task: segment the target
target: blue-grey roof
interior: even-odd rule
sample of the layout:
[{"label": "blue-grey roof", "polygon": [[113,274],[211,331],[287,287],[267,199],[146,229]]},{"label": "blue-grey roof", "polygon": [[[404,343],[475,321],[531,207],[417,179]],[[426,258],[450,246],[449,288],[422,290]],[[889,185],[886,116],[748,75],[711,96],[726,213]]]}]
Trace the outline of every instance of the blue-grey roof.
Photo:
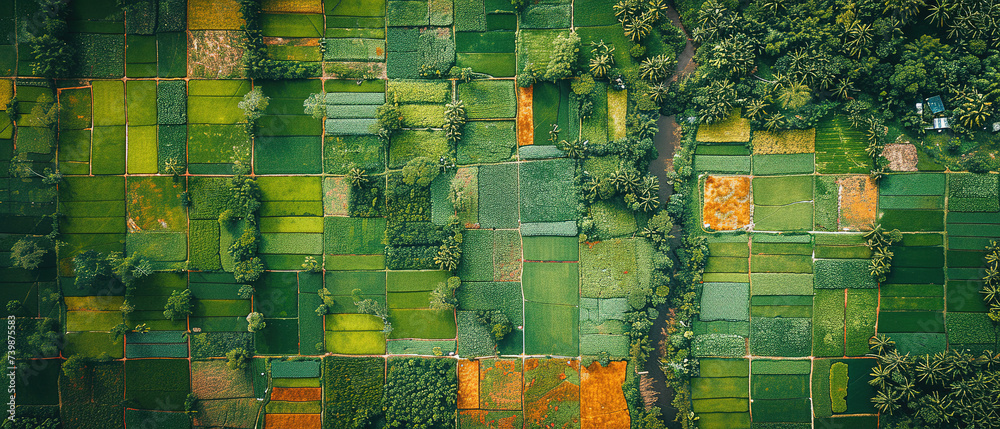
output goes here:
[{"label": "blue-grey roof", "polygon": [[934,96],[927,99],[927,104],[929,105],[931,112],[935,114],[941,112],[945,110],[942,98],[939,96]]}]

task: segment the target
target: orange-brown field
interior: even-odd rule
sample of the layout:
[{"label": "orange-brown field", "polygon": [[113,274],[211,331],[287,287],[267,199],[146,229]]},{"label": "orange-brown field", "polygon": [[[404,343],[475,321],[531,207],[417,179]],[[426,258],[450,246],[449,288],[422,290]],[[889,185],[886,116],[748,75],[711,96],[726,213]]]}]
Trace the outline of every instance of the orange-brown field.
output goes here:
[{"label": "orange-brown field", "polygon": [[533,87],[517,87],[517,129],[516,131],[518,146],[530,145],[533,144],[533,131],[534,127],[533,116]]},{"label": "orange-brown field", "polygon": [[272,429],[320,428],[321,426],[321,414],[267,414],[265,428]]},{"label": "orange-brown field", "polygon": [[627,404],[621,387],[625,380],[627,363],[623,361],[612,361],[607,367],[603,367],[597,362],[592,363],[589,367],[584,367],[581,371],[580,403],[582,429],[594,428],[607,429],[621,428],[625,429],[630,427],[630,421]]},{"label": "orange-brown field", "polygon": [[716,230],[735,230],[743,228],[750,224],[750,209],[751,202],[750,193],[750,178],[745,176],[709,176],[705,179],[704,192],[703,223],[705,228]]},{"label": "orange-brown field", "polygon": [[[130,232],[171,230],[182,231],[186,228],[186,219],[185,210],[180,204],[179,194],[184,191],[183,182],[157,180],[153,178],[147,179],[131,180],[127,182],[127,199],[129,218],[127,224]],[[166,182],[168,186],[161,186]]]},{"label": "orange-brown field", "polygon": [[531,427],[560,428],[574,428],[579,427],[580,410],[579,361],[560,359],[537,359],[531,358],[524,361],[524,421]]},{"label": "orange-brown field", "polygon": [[877,208],[878,188],[867,175],[859,175],[845,177],[839,180],[840,190],[839,197],[840,217],[839,222],[841,230],[868,230],[875,220]]},{"label": "orange-brown field", "polygon": [[275,387],[272,392],[270,399],[276,401],[293,401],[297,402],[322,400],[322,388],[291,388]]},{"label": "orange-brown field", "polygon": [[479,408],[479,384],[480,380],[479,371],[479,361],[473,360],[459,360],[457,371],[459,380],[457,407],[460,409],[475,409]]},{"label": "orange-brown field", "polygon": [[523,378],[520,360],[491,359],[483,361],[480,371],[480,408],[494,410],[521,410],[521,397]]},{"label": "orange-brown field", "polygon": [[519,412],[512,412],[480,410],[464,410],[459,412],[460,428],[467,428],[511,429],[520,429],[524,427]]}]

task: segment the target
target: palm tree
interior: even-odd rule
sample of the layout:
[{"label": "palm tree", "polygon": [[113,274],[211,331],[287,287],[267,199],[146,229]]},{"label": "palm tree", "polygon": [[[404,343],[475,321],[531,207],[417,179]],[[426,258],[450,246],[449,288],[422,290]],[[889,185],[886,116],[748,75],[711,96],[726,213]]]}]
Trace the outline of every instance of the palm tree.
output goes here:
[{"label": "palm tree", "polygon": [[879,389],[883,389],[891,379],[891,372],[887,371],[880,363],[872,369],[871,375],[872,379],[868,381],[869,384],[878,388]]},{"label": "palm tree", "polygon": [[566,152],[567,156],[574,159],[582,159],[586,157],[589,141],[590,140],[575,140],[572,142],[567,142],[566,140],[562,140],[559,145],[560,149]]},{"label": "palm tree", "polygon": [[985,100],[984,96],[975,91],[965,96],[964,101],[961,106],[961,113],[959,117],[960,122],[967,128],[980,128],[991,114],[990,107],[992,103]]},{"label": "palm tree", "polygon": [[650,86],[645,93],[654,103],[660,104],[664,101],[669,93],[668,86],[663,82],[659,82]]},{"label": "palm tree", "polygon": [[754,98],[748,102],[746,108],[747,118],[754,120],[758,120],[766,114],[765,109],[770,106],[766,101],[760,98]]},{"label": "palm tree", "polygon": [[869,345],[870,349],[877,355],[882,355],[891,350],[895,348],[895,342],[890,339],[891,338],[883,334],[879,334],[874,336],[869,339]]},{"label": "palm tree", "polygon": [[600,185],[600,180],[593,177],[589,177],[583,186],[584,195],[590,199],[597,199],[599,195]]},{"label": "palm tree", "polygon": [[924,0],[888,0],[883,13],[891,11],[894,16],[903,23],[907,23],[919,13],[921,7],[925,6]]},{"label": "palm tree", "polygon": [[892,415],[900,406],[898,403],[900,396],[899,392],[892,390],[887,391],[883,390],[879,390],[876,395],[872,400],[876,407],[880,412]]},{"label": "palm tree", "polygon": [[765,128],[769,131],[775,131],[779,128],[784,125],[785,120],[783,115],[780,113],[775,113],[769,116],[768,116],[765,122]]},{"label": "palm tree", "polygon": [[778,99],[784,109],[797,109],[808,103],[812,98],[812,92],[808,86],[801,82],[795,83],[780,91]]},{"label": "palm tree", "polygon": [[991,284],[987,283],[980,292],[984,295],[984,301],[991,304],[995,302],[1000,296],[1000,285],[993,283]]},{"label": "palm tree", "polygon": [[854,91],[853,81],[848,77],[844,77],[838,81],[835,87],[834,94],[843,99],[846,100],[850,97],[850,93]]},{"label": "palm tree", "polygon": [[671,74],[676,63],[676,60],[663,54],[660,54],[643,60],[639,68],[641,78],[649,82],[656,82],[661,81]]},{"label": "palm tree", "polygon": [[352,187],[358,188],[365,184],[369,181],[365,170],[357,168],[351,168],[348,173],[347,178]]},{"label": "palm tree", "polygon": [[638,207],[645,212],[650,212],[654,210],[660,206],[659,202],[658,195],[653,193],[642,193],[638,198]]},{"label": "palm tree", "polygon": [[937,0],[936,4],[928,9],[928,16],[925,18],[930,22],[936,22],[938,27],[943,27],[946,21],[949,21],[953,14],[957,5],[950,0]]},{"label": "palm tree", "polygon": [[919,393],[919,391],[914,383],[910,380],[904,377],[902,381],[898,385],[896,389],[899,393],[901,398],[908,402],[912,401]]},{"label": "palm tree", "polygon": [[918,362],[915,368],[918,381],[932,385],[936,385],[943,382],[945,374],[938,359],[934,358],[930,355],[924,355]]},{"label": "palm tree", "polygon": [[591,74],[598,78],[606,77],[614,65],[614,58],[613,53],[615,49],[614,45],[609,46],[602,40],[599,42],[591,42],[592,47],[591,52],[593,56],[589,62]]},{"label": "palm tree", "polygon": [[861,57],[862,53],[868,51],[868,47],[871,43],[873,39],[872,28],[872,24],[862,24],[857,21],[853,21],[847,31],[845,45],[848,49],[848,53],[852,56]]},{"label": "palm tree", "polygon": [[784,7],[782,0],[764,0],[761,5],[762,8],[767,11],[772,15],[777,13],[779,9],[783,9]]},{"label": "palm tree", "polygon": [[627,19],[622,23],[624,34],[627,37],[634,43],[639,43],[649,34],[652,29],[651,20],[651,16],[647,14],[640,15],[642,16]]}]

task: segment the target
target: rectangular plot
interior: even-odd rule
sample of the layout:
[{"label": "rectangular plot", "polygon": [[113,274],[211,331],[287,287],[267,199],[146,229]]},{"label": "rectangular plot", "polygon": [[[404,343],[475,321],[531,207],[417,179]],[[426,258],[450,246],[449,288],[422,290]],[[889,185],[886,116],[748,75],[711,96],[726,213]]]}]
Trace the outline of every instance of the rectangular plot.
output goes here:
[{"label": "rectangular plot", "polygon": [[944,332],[944,321],[942,312],[917,311],[911,312],[890,312],[886,311],[879,314],[879,327],[880,331],[891,332]]},{"label": "rectangular plot", "polygon": [[[846,333],[846,355],[851,356],[860,356],[869,352],[868,339],[875,335],[876,313],[878,302],[878,290],[871,290],[848,289],[845,316],[847,326]],[[880,328],[882,328],[881,319],[883,313],[878,315]]]},{"label": "rectangular plot", "polygon": [[542,303],[576,305],[579,298],[579,276],[577,263],[538,263],[533,262],[524,264],[524,272],[522,282],[526,300]]},{"label": "rectangular plot", "polygon": [[482,228],[516,228],[518,220],[518,209],[517,200],[508,197],[518,192],[517,164],[497,164],[481,166],[478,173],[479,195],[479,218]]},{"label": "rectangular plot", "polygon": [[725,377],[715,378],[697,377],[691,379],[691,395],[692,399],[724,398],[747,398],[749,394],[749,379],[747,374],[739,377]]},{"label": "rectangular plot", "polygon": [[695,169],[698,171],[728,173],[749,173],[751,169],[751,158],[748,156],[709,156],[701,155],[695,157]]},{"label": "rectangular plot", "polygon": [[813,275],[809,274],[791,273],[754,273],[750,275],[751,289],[751,293],[756,296],[759,295],[811,295],[813,292]]},{"label": "rectangular plot", "polygon": [[751,405],[751,410],[754,422],[795,422],[808,423],[812,420],[811,403],[809,398],[797,398],[795,399],[785,399],[755,400]]},{"label": "rectangular plot", "polygon": [[[809,398],[809,386],[810,382],[808,374],[759,374],[755,373],[751,378],[751,397],[756,401],[762,399],[778,399]],[[808,364],[808,360],[803,362]]]},{"label": "rectangular plot", "polygon": [[715,272],[744,273],[749,271],[749,262],[746,258],[730,257],[709,257],[705,268],[705,272],[713,273]]},{"label": "rectangular plot", "polygon": [[817,259],[867,259],[871,257],[871,250],[864,246],[816,246],[814,254]]},{"label": "rectangular plot", "polygon": [[750,268],[751,272],[773,272],[796,273],[812,273],[812,255],[753,255],[750,259]]},{"label": "rectangular plot", "polygon": [[579,246],[578,239],[571,237],[548,237],[541,236],[537,237],[526,237],[522,238],[524,250],[524,259],[527,261],[574,261],[579,260]]},{"label": "rectangular plot", "polygon": [[944,209],[944,196],[900,196],[884,195],[879,197],[879,208],[884,209]]},{"label": "rectangular plot", "polygon": [[125,125],[125,90],[123,82],[109,81],[94,81],[92,85],[93,87],[93,117],[95,126]]},{"label": "rectangular plot", "polygon": [[810,202],[802,202],[781,206],[754,206],[754,229],[761,231],[802,231],[811,230],[813,223],[813,204]]},{"label": "rectangular plot", "polygon": [[813,193],[813,181],[812,176],[783,176],[781,177],[754,177],[752,181],[754,204],[765,205],[784,205],[802,201],[811,201]]},{"label": "rectangular plot", "polygon": [[384,295],[386,291],[386,273],[382,271],[340,271],[326,273],[326,286],[334,295],[344,295],[349,296],[354,289],[361,289],[361,294],[366,295],[371,295],[375,294]]},{"label": "rectangular plot", "polygon": [[880,308],[887,311],[900,310],[944,310],[944,299],[941,297],[898,297],[882,296],[880,304]]},{"label": "rectangular plot", "polygon": [[579,356],[578,337],[578,326],[579,312],[577,307],[573,306],[555,305],[532,302],[526,302],[525,307],[525,354],[537,355]]},{"label": "rectangular plot", "polygon": [[945,190],[946,180],[945,174],[941,173],[916,173],[912,174],[891,174],[886,176],[879,184],[879,191],[880,195],[907,195],[911,196],[918,195],[943,195]]},{"label": "rectangular plot", "polygon": [[377,331],[345,331],[339,332],[327,331],[325,334],[325,341],[327,352],[337,354],[360,355],[380,355],[385,353],[385,342],[384,333]]},{"label": "rectangular plot", "polygon": [[785,154],[763,155],[754,155],[752,162],[752,175],[758,175],[797,174],[812,174],[815,165],[814,154]]},{"label": "rectangular plot", "polygon": [[456,324],[454,311],[443,311],[424,309],[393,309],[389,312],[394,321],[393,328],[390,338],[454,339],[456,335]]},{"label": "rectangular plot", "polygon": [[814,288],[838,289],[851,288],[866,288],[873,289],[877,287],[876,283],[869,273],[867,269],[869,261],[856,259],[834,259],[830,260],[816,260],[814,264],[815,275],[814,280]]}]

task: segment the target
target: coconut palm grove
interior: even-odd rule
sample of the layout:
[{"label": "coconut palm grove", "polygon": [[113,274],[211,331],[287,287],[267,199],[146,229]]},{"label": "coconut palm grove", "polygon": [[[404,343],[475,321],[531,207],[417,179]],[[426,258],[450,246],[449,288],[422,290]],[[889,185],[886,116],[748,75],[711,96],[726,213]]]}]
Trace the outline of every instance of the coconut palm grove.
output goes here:
[{"label": "coconut palm grove", "polygon": [[6,321],[3,429],[1000,429],[1000,0],[0,0],[0,314]]}]

